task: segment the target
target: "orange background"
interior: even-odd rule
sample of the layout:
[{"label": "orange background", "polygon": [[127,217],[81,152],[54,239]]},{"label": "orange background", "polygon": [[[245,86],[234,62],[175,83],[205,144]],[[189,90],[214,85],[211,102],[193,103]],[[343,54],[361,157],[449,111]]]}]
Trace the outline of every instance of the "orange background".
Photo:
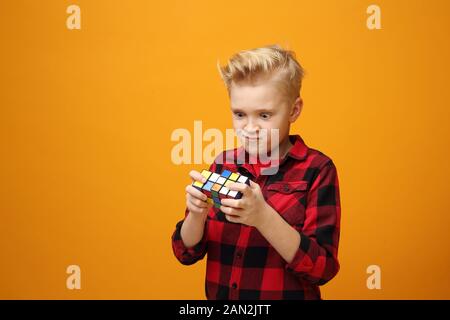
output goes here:
[{"label": "orange background", "polygon": [[[449,53],[450,2],[446,0],[419,1],[403,0],[375,2],[381,7],[382,30],[368,30],[366,9],[373,1],[277,1],[274,8],[272,2],[252,1],[39,1],[0,1],[1,69],[0,106],[0,217],[0,298],[122,299],[204,299],[204,261],[188,268],[178,263],[172,253],[170,238],[177,221],[183,217],[185,203],[184,188],[189,182],[188,171],[209,165],[173,165],[170,156],[175,143],[169,139],[175,128],[193,129],[194,120],[203,120],[203,129],[218,128],[223,131],[231,126],[227,95],[216,68],[218,58],[223,64],[230,55],[238,50],[276,43],[294,50],[307,72],[303,87],[304,111],[292,131],[301,134],[307,144],[332,157],[339,171],[342,206],[342,227],[340,251],[341,272],[322,289],[324,299],[450,299],[449,164],[450,120],[448,78],[450,71]],[[81,290],[66,290],[66,267],[72,263],[81,266]],[[66,29],[66,7],[73,3],[81,6],[81,30]],[[366,268],[372,264],[382,267],[382,290],[368,290]]]}]

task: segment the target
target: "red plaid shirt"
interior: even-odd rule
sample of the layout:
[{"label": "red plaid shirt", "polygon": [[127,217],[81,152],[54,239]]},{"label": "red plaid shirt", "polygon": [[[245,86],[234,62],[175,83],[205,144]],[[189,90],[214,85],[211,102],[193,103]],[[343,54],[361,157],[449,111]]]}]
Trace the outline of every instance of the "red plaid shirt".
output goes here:
[{"label": "red plaid shirt", "polygon": [[[291,263],[287,263],[255,227],[229,222],[218,208],[211,208],[205,223],[205,230],[202,240],[192,248],[185,248],[180,233],[184,219],[178,222],[172,237],[172,245],[175,256],[182,264],[190,265],[207,256],[205,290],[207,299],[321,299],[319,286],[325,284],[335,276],[340,268],[337,256],[340,231],[340,199],[337,172],[334,164],[331,159],[319,151],[307,147],[299,135],[291,135],[292,148],[280,164],[278,171],[271,175],[258,174],[251,164],[236,161],[238,153],[245,152],[242,148],[222,153],[209,168],[210,171],[220,173],[225,169],[243,174],[259,184],[266,200],[300,235],[301,243]],[[185,216],[190,213],[186,208]]]}]

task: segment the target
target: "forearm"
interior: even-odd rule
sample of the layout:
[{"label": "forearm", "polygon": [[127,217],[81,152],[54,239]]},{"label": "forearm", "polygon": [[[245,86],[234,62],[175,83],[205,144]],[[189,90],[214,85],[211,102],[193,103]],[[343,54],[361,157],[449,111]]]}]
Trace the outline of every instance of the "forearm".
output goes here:
[{"label": "forearm", "polygon": [[268,204],[267,207],[262,213],[264,217],[261,224],[257,228],[264,238],[268,241],[287,263],[291,263],[300,245],[300,234],[290,225]]},{"label": "forearm", "polygon": [[180,232],[182,240],[184,244],[188,249],[194,246],[199,243],[203,236],[205,223],[207,215],[197,214],[189,212],[183,223],[182,227]]}]

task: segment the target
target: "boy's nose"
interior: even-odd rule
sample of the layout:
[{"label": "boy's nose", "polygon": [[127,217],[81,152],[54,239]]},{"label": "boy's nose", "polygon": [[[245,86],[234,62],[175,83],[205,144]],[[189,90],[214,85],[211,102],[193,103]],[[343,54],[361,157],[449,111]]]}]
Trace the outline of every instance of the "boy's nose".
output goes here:
[{"label": "boy's nose", "polygon": [[244,128],[247,133],[251,134],[255,134],[255,135],[259,133],[259,126],[253,122],[249,121]]}]

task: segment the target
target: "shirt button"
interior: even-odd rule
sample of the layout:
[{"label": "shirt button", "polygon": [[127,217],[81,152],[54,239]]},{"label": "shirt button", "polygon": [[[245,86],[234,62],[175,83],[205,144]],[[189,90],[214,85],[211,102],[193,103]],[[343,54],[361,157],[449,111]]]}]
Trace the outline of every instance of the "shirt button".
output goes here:
[{"label": "shirt button", "polygon": [[237,284],[235,282],[232,284],[232,288],[235,289],[237,288]]},{"label": "shirt button", "polygon": [[242,253],[238,252],[237,254],[237,258],[239,258],[239,260],[242,256]]},{"label": "shirt button", "polygon": [[287,185],[283,185],[283,189],[285,192],[289,192],[290,190],[289,186]]}]

